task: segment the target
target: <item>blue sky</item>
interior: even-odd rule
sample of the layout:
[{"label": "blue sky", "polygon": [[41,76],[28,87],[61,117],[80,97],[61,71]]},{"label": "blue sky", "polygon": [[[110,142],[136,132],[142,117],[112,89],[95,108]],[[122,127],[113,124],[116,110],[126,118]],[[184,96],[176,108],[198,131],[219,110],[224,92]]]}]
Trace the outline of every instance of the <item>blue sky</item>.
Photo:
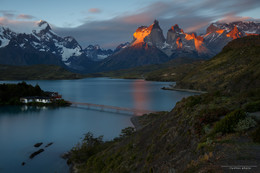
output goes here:
[{"label": "blue sky", "polygon": [[260,16],[260,0],[159,0],[130,0],[126,1],[122,0],[74,0],[72,1],[58,0],[0,0],[0,23],[4,24],[13,23],[21,25],[42,19],[47,21],[52,27],[55,32],[62,36],[74,36],[84,48],[89,44],[99,44],[103,47],[108,48],[113,48],[120,43],[127,42],[132,40],[132,35],[139,26],[152,24],[154,19],[158,19],[165,35],[170,26],[177,24],[187,32],[197,32],[201,33],[205,32],[205,28],[212,22],[219,21],[228,22],[240,20],[259,20]]}]

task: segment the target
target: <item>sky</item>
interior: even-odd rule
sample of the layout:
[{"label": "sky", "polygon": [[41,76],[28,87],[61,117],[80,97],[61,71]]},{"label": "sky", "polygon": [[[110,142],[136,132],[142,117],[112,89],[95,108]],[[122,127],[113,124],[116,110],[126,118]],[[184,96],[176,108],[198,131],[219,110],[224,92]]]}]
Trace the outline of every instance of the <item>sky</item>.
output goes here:
[{"label": "sky", "polygon": [[84,49],[88,44],[98,44],[105,48],[115,48],[119,43],[131,42],[133,38],[133,34],[138,27],[143,25],[148,26],[157,18],[165,36],[168,30],[172,25],[177,24],[186,32],[192,32],[205,33],[205,29],[210,23],[218,21],[225,22],[229,22],[243,20],[259,21],[260,17],[260,0],[130,0],[126,1],[122,0],[75,0],[71,1],[63,0],[0,0],[0,24],[5,25],[14,24],[20,27],[25,27],[28,23],[40,20],[44,20],[48,22],[56,33],[62,36],[74,36]]}]

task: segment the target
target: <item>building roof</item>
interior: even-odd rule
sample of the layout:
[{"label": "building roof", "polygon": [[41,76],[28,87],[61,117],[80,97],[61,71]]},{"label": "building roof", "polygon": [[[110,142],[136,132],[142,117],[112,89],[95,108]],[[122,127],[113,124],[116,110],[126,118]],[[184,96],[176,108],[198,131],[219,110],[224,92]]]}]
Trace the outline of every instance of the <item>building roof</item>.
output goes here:
[{"label": "building roof", "polygon": [[25,97],[21,97],[21,99],[50,99],[50,97],[40,96],[29,96]]}]

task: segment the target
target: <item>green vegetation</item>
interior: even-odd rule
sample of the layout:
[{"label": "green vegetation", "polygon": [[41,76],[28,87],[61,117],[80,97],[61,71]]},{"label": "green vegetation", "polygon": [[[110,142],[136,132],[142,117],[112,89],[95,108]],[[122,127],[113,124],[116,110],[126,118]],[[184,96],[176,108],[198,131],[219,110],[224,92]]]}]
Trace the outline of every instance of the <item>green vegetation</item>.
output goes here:
[{"label": "green vegetation", "polygon": [[[27,82],[20,82],[22,83],[14,84],[0,84],[0,106],[3,105],[20,105],[24,104],[20,102],[20,98],[22,97],[37,96],[47,97],[48,95],[47,93],[42,90],[38,84],[34,86],[31,85],[26,83]],[[28,105],[35,106],[68,106],[71,104],[66,101],[62,99],[58,100],[55,100],[51,103],[44,103],[34,102],[28,103]]]},{"label": "green vegetation", "polygon": [[246,113],[244,111],[240,110],[236,110],[228,114],[222,119],[215,124],[214,131],[215,133],[220,132],[225,133],[234,132],[235,128],[240,120],[241,120],[245,119],[246,115]]},{"label": "green vegetation", "polygon": [[260,111],[260,101],[254,101],[256,102],[251,102],[245,105],[245,110],[248,112],[253,112]]},{"label": "green vegetation", "polygon": [[252,137],[254,142],[260,143],[260,134],[259,136],[260,132],[260,126],[258,126],[258,128],[252,133]]},{"label": "green vegetation", "polygon": [[[184,98],[177,104],[171,112],[163,112],[144,115],[138,118],[141,129],[134,132],[130,129],[123,131],[128,135],[123,135],[115,140],[106,142],[101,142],[97,144],[98,149],[88,155],[88,152],[83,151],[77,152],[85,159],[74,159],[71,156],[69,160],[80,173],[95,172],[219,172],[229,171],[222,167],[224,162],[230,165],[260,165],[259,155],[260,145],[260,121],[247,112],[259,112],[260,93],[259,60],[260,40],[260,36],[253,36],[235,40],[226,46],[222,52],[211,60],[205,62],[199,65],[185,75],[180,81],[177,86],[182,86],[186,88],[193,89],[207,90],[209,93]],[[252,168],[251,172],[259,172],[256,168]],[[79,146],[79,150],[83,147]]]},{"label": "green vegetation", "polygon": [[254,127],[258,124],[257,123],[254,119],[250,117],[246,117],[245,119],[240,119],[235,128],[233,129],[238,132],[242,132]]},{"label": "green vegetation", "polygon": [[87,76],[82,75],[70,72],[61,67],[53,65],[42,65],[22,66],[16,66],[4,65],[0,65],[0,80],[47,80],[66,79],[77,79],[87,77]]},{"label": "green vegetation", "polygon": [[21,97],[32,96],[45,96],[45,94],[43,90],[42,91],[39,85],[34,86],[24,83],[26,82],[20,82],[22,83],[14,84],[0,84],[0,105],[16,105],[21,104],[20,99]]},{"label": "green vegetation", "polygon": [[81,144],[80,143],[75,147],[71,150],[70,155],[70,159],[71,159],[76,162],[85,161],[87,161],[91,156],[95,154],[103,148],[103,145],[100,145],[104,143],[103,140],[103,136],[98,136],[100,137],[95,138],[92,133],[88,132],[85,136]]}]

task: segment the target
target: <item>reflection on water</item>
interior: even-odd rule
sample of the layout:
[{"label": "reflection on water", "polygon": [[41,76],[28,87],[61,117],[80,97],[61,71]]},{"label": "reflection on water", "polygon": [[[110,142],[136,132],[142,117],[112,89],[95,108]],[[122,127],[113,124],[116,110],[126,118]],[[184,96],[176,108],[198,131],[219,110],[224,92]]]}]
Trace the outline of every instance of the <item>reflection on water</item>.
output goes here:
[{"label": "reflection on water", "polygon": [[5,113],[12,114],[27,113],[31,113],[35,112],[35,113],[39,112],[43,110],[50,109],[59,109],[57,108],[52,107],[40,106],[42,107],[36,106],[31,106],[23,105],[21,106],[0,106],[0,116]]},{"label": "reflection on water", "polygon": [[136,92],[133,92],[134,104],[134,108],[140,110],[148,110],[148,108],[147,103],[149,99],[148,95],[146,91],[148,90],[147,87],[147,82],[143,80],[135,80],[132,85],[133,85],[133,90]]}]

